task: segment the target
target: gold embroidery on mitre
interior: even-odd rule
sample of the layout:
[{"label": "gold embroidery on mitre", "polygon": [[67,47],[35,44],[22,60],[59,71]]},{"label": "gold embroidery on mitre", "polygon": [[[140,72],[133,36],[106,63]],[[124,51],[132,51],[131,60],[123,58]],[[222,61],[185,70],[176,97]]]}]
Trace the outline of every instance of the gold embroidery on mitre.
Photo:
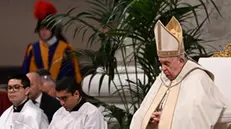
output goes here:
[{"label": "gold embroidery on mitre", "polygon": [[166,26],[167,30],[178,40],[179,45],[182,44],[183,36],[182,29],[180,24],[176,18],[174,17],[172,17],[170,21]]},{"label": "gold embroidery on mitre", "polygon": [[211,57],[231,57],[231,44],[227,44],[229,45],[225,46],[223,51],[218,52],[214,52],[213,56]]}]

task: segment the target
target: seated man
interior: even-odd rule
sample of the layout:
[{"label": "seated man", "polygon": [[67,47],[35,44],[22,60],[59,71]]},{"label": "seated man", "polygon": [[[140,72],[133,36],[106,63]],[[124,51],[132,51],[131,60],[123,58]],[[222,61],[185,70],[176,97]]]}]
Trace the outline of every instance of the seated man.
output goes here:
[{"label": "seated man", "polygon": [[8,84],[7,91],[9,99],[13,104],[14,105],[10,107],[4,112],[0,118],[0,129],[47,129],[48,125],[48,121],[46,116],[45,115],[42,110],[35,106],[32,101],[28,99],[29,89],[30,85],[30,81],[27,76],[23,74],[13,76],[9,79]]},{"label": "seated man", "polygon": [[49,124],[49,129],[107,129],[107,124],[103,116],[99,110],[95,106],[90,103],[85,101],[85,98],[83,98],[83,92],[80,85],[76,83],[75,79],[69,77],[65,77],[58,83],[56,87],[57,95],[57,99],[58,97],[62,106],[54,115],[50,125]]},{"label": "seated man", "polygon": [[44,92],[53,97],[56,97],[56,93],[55,86],[56,88],[56,83],[52,76],[51,76],[50,72],[44,69],[40,69],[36,70],[36,73],[38,73],[41,79],[41,83],[42,82],[40,90],[43,92]]},{"label": "seated man", "polygon": [[29,97],[38,107],[42,109],[48,118],[49,123],[52,119],[53,115],[61,106],[58,100],[51,96],[41,91],[40,88],[42,83],[41,82],[40,76],[35,72],[30,72],[32,73],[28,73],[27,76],[30,80],[31,84],[30,90]]}]

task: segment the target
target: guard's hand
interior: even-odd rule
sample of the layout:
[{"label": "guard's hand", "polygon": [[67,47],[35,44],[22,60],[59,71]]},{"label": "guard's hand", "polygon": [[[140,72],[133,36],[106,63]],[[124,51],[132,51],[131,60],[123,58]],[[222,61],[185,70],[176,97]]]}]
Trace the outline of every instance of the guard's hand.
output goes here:
[{"label": "guard's hand", "polygon": [[161,112],[153,112],[151,117],[150,122],[152,124],[158,124],[160,120]]}]

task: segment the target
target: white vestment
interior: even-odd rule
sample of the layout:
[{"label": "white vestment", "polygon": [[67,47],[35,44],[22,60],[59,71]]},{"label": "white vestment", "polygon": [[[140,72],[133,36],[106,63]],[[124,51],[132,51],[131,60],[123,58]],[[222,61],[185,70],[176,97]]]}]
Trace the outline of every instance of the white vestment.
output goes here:
[{"label": "white vestment", "polygon": [[34,105],[32,101],[30,100],[28,100],[25,104],[20,112],[13,112],[13,106],[9,107],[2,115],[0,118],[0,129],[47,129],[48,127],[48,120],[46,116],[41,109]]},{"label": "white vestment", "polygon": [[100,111],[95,106],[88,102],[85,102],[80,108],[78,111],[72,111],[70,112],[66,111],[64,107],[62,107],[58,110],[56,112],[53,117],[48,129],[107,129],[107,123],[104,119],[104,117]]},{"label": "white vestment", "polygon": [[[162,121],[162,118],[160,118],[160,122],[164,124],[171,124],[168,128],[173,129],[213,129],[215,125],[218,121],[220,117],[226,106],[222,95],[212,80],[209,75],[209,71],[204,70],[201,66],[189,60],[188,60],[180,73],[175,80],[171,82],[162,72],[158,77],[146,96],[143,101],[140,107],[136,112],[133,117],[131,122],[130,129],[156,129],[154,128],[160,129],[164,129],[159,127],[150,127],[149,121],[152,113],[156,110],[150,111],[151,106],[161,87],[167,87],[168,90],[178,85],[179,86],[179,90],[173,111],[173,114],[169,114],[169,116],[165,117],[165,121]],[[170,123],[165,123],[166,120],[167,122],[169,117]],[[162,109],[169,108],[164,105]],[[147,115],[147,112],[151,113]]]}]

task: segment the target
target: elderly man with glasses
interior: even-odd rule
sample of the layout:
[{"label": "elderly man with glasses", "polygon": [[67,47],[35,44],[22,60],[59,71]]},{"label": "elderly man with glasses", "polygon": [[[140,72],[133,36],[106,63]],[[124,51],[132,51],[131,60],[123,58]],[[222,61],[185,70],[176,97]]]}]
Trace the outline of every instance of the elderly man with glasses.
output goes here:
[{"label": "elderly man with glasses", "polygon": [[42,109],[48,118],[49,123],[52,119],[53,115],[61,106],[58,100],[55,98],[49,95],[45,92],[43,92],[43,83],[41,78],[39,74],[35,72],[31,72],[27,74],[26,74],[29,79],[31,83],[30,91],[29,94],[29,98],[33,101],[36,106]]},{"label": "elderly man with glasses", "polygon": [[42,84],[41,83],[41,88],[40,88],[42,92],[44,92],[53,97],[56,97],[56,92],[55,88],[56,86],[56,82],[53,78],[48,70],[44,69],[39,69],[35,71],[37,72],[36,73],[40,76]]},{"label": "elderly man with glasses", "polygon": [[14,104],[10,107],[4,112],[0,118],[0,129],[47,129],[48,125],[48,121],[46,116],[42,110],[36,106],[34,105],[32,101],[28,99],[29,89],[30,85],[30,81],[26,75],[22,74],[18,74],[9,78],[7,89],[7,92],[9,100]]}]

